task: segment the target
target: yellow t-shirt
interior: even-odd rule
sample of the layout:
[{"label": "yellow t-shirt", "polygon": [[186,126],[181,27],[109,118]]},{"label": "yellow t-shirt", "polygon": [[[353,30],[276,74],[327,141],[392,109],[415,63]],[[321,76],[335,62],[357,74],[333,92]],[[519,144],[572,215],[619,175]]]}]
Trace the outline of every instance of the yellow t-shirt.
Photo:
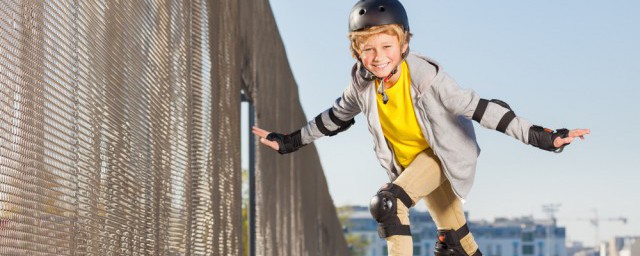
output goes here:
[{"label": "yellow t-shirt", "polygon": [[[377,104],[380,121],[384,135],[389,142],[400,165],[405,168],[414,160],[417,154],[427,149],[429,145],[422,132],[416,117],[412,102],[410,87],[411,83],[408,66],[404,60],[401,65],[401,72],[400,77],[396,83],[390,88],[385,90],[389,98],[387,104],[383,104],[382,95],[377,92]],[[376,90],[380,83],[376,81]]]}]

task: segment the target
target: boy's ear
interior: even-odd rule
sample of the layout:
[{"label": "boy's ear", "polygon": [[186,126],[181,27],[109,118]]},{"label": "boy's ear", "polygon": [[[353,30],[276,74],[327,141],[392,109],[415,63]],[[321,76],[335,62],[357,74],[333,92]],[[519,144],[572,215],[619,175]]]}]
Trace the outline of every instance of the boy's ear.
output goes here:
[{"label": "boy's ear", "polygon": [[402,51],[401,52],[403,55],[406,54],[407,49],[408,51],[408,45],[409,47],[408,43],[404,43],[402,47]]}]

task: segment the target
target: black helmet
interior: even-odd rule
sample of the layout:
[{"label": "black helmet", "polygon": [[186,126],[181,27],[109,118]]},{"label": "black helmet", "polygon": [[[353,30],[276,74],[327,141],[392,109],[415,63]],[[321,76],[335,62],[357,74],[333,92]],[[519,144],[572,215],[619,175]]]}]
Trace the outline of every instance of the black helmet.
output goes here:
[{"label": "black helmet", "polygon": [[349,31],[352,32],[380,25],[395,24],[401,25],[405,31],[409,32],[409,27],[408,18],[405,10],[401,3],[397,0],[359,0],[354,6],[351,11],[349,19]]}]

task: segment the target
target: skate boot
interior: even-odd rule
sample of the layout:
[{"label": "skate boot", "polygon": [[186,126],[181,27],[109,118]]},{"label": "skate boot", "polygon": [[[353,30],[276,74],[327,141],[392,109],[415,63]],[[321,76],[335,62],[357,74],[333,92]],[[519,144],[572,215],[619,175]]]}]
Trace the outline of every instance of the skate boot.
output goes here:
[{"label": "skate boot", "polygon": [[[460,242],[461,239],[469,233],[468,227],[465,224],[463,227],[457,230],[447,229],[449,230],[438,230],[438,240],[436,241],[435,248],[434,252],[435,256],[469,256],[465,251]],[[472,256],[482,256],[482,255],[479,249],[474,252]]]}]

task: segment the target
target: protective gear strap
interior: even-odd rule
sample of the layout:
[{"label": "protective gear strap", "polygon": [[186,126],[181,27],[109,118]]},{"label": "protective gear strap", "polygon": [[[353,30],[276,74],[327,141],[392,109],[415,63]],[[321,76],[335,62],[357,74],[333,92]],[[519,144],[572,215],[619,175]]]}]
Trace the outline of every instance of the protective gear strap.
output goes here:
[{"label": "protective gear strap", "polygon": [[386,227],[379,226],[378,229],[378,234],[380,238],[384,238],[389,237],[394,235],[398,235],[411,236],[410,226],[408,225],[396,225],[392,226],[384,226]]},{"label": "protective gear strap", "polygon": [[355,123],[355,121],[353,117],[352,119],[345,121],[341,120],[337,117],[333,111],[333,109],[330,109],[329,112],[329,116],[333,123],[334,123],[340,127],[335,131],[333,132],[333,136],[334,135],[341,132],[346,130]]},{"label": "protective gear strap", "polygon": [[558,148],[555,147],[553,143],[557,137],[564,138],[568,137],[569,130],[564,128],[558,129],[554,132],[553,130],[539,126],[533,125],[529,130],[529,144],[544,150],[551,151],[558,153],[562,152],[565,146],[570,144],[566,144]]},{"label": "protective gear strap", "polygon": [[334,114],[333,109],[330,109],[329,112],[329,116],[332,122],[341,127],[348,126],[349,126],[354,122],[353,119],[347,121],[343,121],[336,117],[335,112]]},{"label": "protective gear strap", "polygon": [[377,193],[372,199],[369,206],[370,211],[375,220],[379,223],[378,230],[378,234],[380,238],[384,238],[395,235],[401,235],[410,236],[411,234],[409,225],[403,225],[397,215],[397,200],[399,199],[408,208],[412,206],[412,201],[406,192],[399,186],[392,183],[386,183]]},{"label": "protective gear strap", "polygon": [[333,109],[329,109],[329,116],[331,121],[338,126],[340,127],[334,131],[331,131],[326,127],[322,118],[322,113],[315,117],[315,122],[317,127],[320,132],[327,136],[333,136],[341,132],[346,130],[352,125],[356,122],[353,118],[347,121],[343,121],[337,118],[334,114]]},{"label": "protective gear strap", "polygon": [[470,233],[467,223],[464,224],[464,225],[455,231],[456,235],[459,238],[457,239],[461,239],[463,238]]},{"label": "protective gear strap", "polygon": [[388,82],[388,81],[397,71],[398,67],[397,67],[393,70],[392,70],[390,74],[386,77],[382,79],[380,79],[379,86],[377,90],[379,94],[381,94],[383,98],[383,104],[387,104],[389,98],[385,91],[386,90],[384,84]]},{"label": "protective gear strap", "polygon": [[[403,188],[398,185],[392,183],[388,183],[391,184],[386,191],[388,191],[395,195],[398,199],[400,199],[407,208],[411,208],[413,206],[413,202],[410,197],[405,191]],[[380,190],[385,192],[384,188]]]},{"label": "protective gear strap", "polygon": [[[437,256],[468,256],[462,245],[461,240],[470,233],[467,223],[466,222],[463,226],[456,230],[451,229],[445,230],[438,230],[438,240],[435,247],[434,254]],[[482,254],[478,248],[471,256],[482,256]]]},{"label": "protective gear strap", "polygon": [[516,117],[515,113],[513,112],[508,104],[500,100],[496,99],[488,100],[484,99],[480,99],[472,117],[473,120],[480,123],[488,107],[489,102],[494,103],[505,108],[509,109],[509,111],[505,113],[501,119],[496,127],[496,130],[505,133],[508,126]]},{"label": "protective gear strap", "polygon": [[267,135],[266,139],[268,140],[277,142],[279,146],[278,153],[285,154],[297,151],[299,148],[303,147],[301,136],[301,132],[302,131],[299,130],[287,135],[273,132]]},{"label": "protective gear strap", "polygon": [[510,110],[510,111],[504,114],[504,115],[499,122],[496,128],[496,130],[501,132],[504,133],[505,133],[508,126],[513,119],[515,119],[516,116],[514,112]]},{"label": "protective gear strap", "polygon": [[443,230],[439,229],[437,232],[438,234],[437,239],[435,246],[434,255],[439,256],[462,256],[466,255],[463,247],[461,246],[460,239],[457,234],[457,232],[451,229]]},{"label": "protective gear strap", "polygon": [[319,115],[315,117],[315,123],[320,132],[327,136],[333,136],[331,131],[328,130],[324,124],[323,120],[322,119],[322,114],[319,114]]},{"label": "protective gear strap", "polygon": [[473,115],[472,119],[479,123],[480,123],[481,120],[488,105],[489,101],[485,99],[480,99],[480,100]]}]

